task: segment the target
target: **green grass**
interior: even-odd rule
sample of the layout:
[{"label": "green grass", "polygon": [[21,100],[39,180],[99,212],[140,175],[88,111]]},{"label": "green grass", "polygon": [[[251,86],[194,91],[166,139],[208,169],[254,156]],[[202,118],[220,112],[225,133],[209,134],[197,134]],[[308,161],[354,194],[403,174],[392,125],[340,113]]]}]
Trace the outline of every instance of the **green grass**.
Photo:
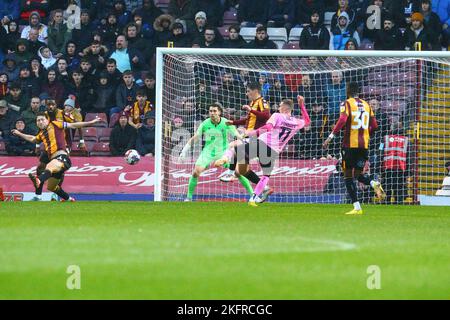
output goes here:
[{"label": "green grass", "polygon": [[[242,203],[135,203],[79,202],[75,203],[0,203],[0,298],[5,299],[119,299],[363,299],[450,299],[450,213],[447,207],[425,207],[365,206],[364,216],[344,216],[350,206],[326,205],[268,204],[253,209]],[[81,269],[81,290],[67,290],[66,285],[67,275],[66,270],[69,265],[78,265]],[[368,265],[378,265],[381,270],[381,290],[369,290],[366,285]]]}]

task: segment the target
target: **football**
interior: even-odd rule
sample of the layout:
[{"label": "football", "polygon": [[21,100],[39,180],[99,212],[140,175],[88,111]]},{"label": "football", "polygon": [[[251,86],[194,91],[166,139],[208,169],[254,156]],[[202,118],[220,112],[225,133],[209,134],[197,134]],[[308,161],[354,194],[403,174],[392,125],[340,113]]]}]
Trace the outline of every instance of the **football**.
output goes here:
[{"label": "football", "polygon": [[128,164],[133,165],[137,164],[139,162],[140,158],[140,157],[139,153],[135,150],[133,149],[129,149],[131,150],[126,151],[125,156],[125,160]]}]

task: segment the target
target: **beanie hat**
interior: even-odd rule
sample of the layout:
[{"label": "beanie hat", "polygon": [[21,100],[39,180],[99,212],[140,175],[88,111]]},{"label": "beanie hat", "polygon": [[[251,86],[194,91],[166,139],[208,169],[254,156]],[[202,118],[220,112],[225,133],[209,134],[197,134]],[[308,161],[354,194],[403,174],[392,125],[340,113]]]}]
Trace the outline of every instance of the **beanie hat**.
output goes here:
[{"label": "beanie hat", "polygon": [[418,12],[416,12],[411,15],[411,20],[414,21],[419,21],[423,22],[424,20],[424,18],[422,14]]},{"label": "beanie hat", "polygon": [[69,106],[73,108],[75,107],[75,101],[71,99],[67,99],[64,103],[64,106]]}]

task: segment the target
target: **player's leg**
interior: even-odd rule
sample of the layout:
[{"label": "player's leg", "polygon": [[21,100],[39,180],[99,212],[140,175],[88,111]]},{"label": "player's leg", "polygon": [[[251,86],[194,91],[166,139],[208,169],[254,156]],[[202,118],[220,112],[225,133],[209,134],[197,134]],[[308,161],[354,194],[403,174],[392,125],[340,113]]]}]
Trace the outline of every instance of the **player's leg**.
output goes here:
[{"label": "player's leg", "polygon": [[368,158],[368,150],[362,149],[358,149],[360,150],[356,150],[356,163],[355,168],[354,175],[358,181],[368,186],[371,186],[374,190],[376,195],[379,200],[385,200],[386,195],[380,182],[374,179],[374,177],[367,174],[363,174],[364,167],[366,162]]},{"label": "player's leg", "polygon": [[257,204],[265,201],[267,197],[265,199],[261,199],[262,194],[267,189],[271,174],[275,165],[275,162],[279,155],[264,143],[258,140],[257,145],[257,151],[256,149],[258,160],[263,172],[263,176],[259,180],[255,188],[254,193],[252,197],[249,201],[249,204],[253,206]]},{"label": "player's leg", "polygon": [[[228,170],[223,173],[220,177],[220,181],[225,182],[230,182],[236,179],[237,175],[235,174],[236,166],[236,162],[231,160],[234,158],[230,158],[228,162],[229,162],[228,166]],[[239,145],[243,143],[239,140],[237,140],[232,142],[229,145],[229,149],[233,149]],[[227,163],[222,166],[227,167]],[[217,160],[220,160],[224,157],[221,157],[221,158]],[[225,156],[226,152],[224,155]]]},{"label": "player's leg", "polygon": [[354,178],[354,169],[356,165],[356,158],[354,153],[354,149],[342,149],[342,167],[344,175],[344,180],[347,192],[350,198],[353,205],[354,209],[345,214],[363,214],[362,209],[359,201],[357,195],[357,189]]},{"label": "player's leg", "polygon": [[49,179],[48,178],[47,188],[48,190],[55,193],[56,194],[63,200],[61,201],[69,201],[73,202],[76,200],[73,198],[60,187],[60,178],[62,178],[63,174],[57,174]]},{"label": "player's leg", "polygon": [[193,195],[197,186],[199,177],[203,171],[207,168],[207,166],[199,165],[196,164],[191,176],[189,180],[187,196],[185,200],[186,201],[192,201],[193,197]]},{"label": "player's leg", "polygon": [[36,169],[36,176],[31,173],[28,175],[33,184],[33,185],[35,189],[35,195],[32,200],[35,201],[40,201],[41,199],[42,192],[43,186],[39,185],[37,182],[36,177],[39,177],[45,170],[46,165],[50,162],[50,161],[46,152],[42,152],[39,158],[39,164]]}]

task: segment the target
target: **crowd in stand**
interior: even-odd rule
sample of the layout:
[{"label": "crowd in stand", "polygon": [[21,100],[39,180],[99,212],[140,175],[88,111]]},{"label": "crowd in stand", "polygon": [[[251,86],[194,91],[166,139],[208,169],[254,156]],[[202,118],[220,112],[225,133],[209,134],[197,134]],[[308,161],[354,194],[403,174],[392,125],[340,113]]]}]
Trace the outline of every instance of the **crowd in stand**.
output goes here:
[{"label": "crowd in stand", "polygon": [[[37,113],[45,110],[47,101],[54,100],[61,109],[73,106],[83,117],[92,113],[105,113],[107,125],[113,130],[108,131],[110,154],[121,155],[128,149],[135,148],[143,155],[154,155],[155,53],[157,47],[246,48],[276,49],[277,45],[269,38],[267,28],[286,28],[287,32],[296,27],[302,27],[298,48],[305,49],[357,50],[363,43],[373,43],[375,50],[446,50],[450,31],[450,0],[222,0],[181,0],[159,1],[169,6],[165,7],[157,6],[153,0],[0,0],[0,20],[0,142],[10,155],[33,155],[36,147],[11,136],[10,132],[12,128],[35,135],[37,129],[34,122]],[[300,93],[306,97],[312,114],[313,125],[308,133],[310,137],[324,133],[323,115],[327,116],[328,123],[335,120],[339,112],[339,102],[345,99],[345,82],[347,75],[335,72],[324,79],[305,75],[287,75],[275,77],[264,74],[253,75],[261,84],[265,98],[273,105],[282,98],[293,97]],[[245,86],[249,79],[249,74],[222,71],[220,82],[213,91],[209,79],[199,81],[194,102],[184,101],[196,109],[196,121],[207,116],[207,104],[219,99],[226,109],[227,116],[238,118],[241,105],[245,98]],[[255,27],[255,38],[248,42],[239,34],[242,27]],[[236,12],[236,22],[231,25],[224,25],[224,12]],[[187,119],[174,117],[174,126],[180,128]],[[325,12],[334,12],[329,25],[324,24]],[[326,93],[326,98],[309,94],[313,89]]]}]

